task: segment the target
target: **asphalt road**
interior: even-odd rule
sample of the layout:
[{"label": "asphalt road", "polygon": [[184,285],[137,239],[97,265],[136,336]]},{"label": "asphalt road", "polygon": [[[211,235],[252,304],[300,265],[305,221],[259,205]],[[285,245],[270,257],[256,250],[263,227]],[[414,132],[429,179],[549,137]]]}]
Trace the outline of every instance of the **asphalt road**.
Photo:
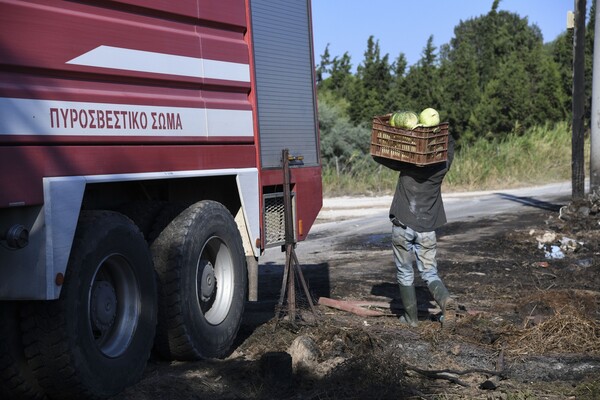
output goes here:
[{"label": "asphalt road", "polygon": [[[300,259],[307,261],[317,254],[322,255],[325,249],[343,240],[351,235],[381,235],[390,233],[391,229],[388,217],[388,211],[391,200],[390,196],[375,198],[350,198],[346,197],[325,199],[321,213],[305,241],[298,243],[296,253]],[[560,207],[569,203],[571,196],[571,182],[564,182],[535,187],[480,192],[458,193],[451,193],[443,195],[448,222],[470,220],[505,213],[520,213],[532,207],[545,209],[558,212]],[[268,249],[260,259],[260,264],[285,264],[285,255],[278,248]]]}]

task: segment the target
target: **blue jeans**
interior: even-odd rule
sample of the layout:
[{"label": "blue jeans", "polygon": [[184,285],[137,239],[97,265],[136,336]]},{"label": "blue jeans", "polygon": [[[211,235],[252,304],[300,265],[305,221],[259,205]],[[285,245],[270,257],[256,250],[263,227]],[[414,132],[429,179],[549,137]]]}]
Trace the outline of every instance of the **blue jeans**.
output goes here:
[{"label": "blue jeans", "polygon": [[397,277],[398,283],[402,286],[410,286],[414,284],[413,256],[416,261],[416,264],[421,277],[428,285],[431,281],[440,280],[438,275],[436,258],[437,244],[435,231],[427,232],[416,232],[409,227],[405,228],[393,225],[392,228],[392,241],[394,260],[397,270]]}]

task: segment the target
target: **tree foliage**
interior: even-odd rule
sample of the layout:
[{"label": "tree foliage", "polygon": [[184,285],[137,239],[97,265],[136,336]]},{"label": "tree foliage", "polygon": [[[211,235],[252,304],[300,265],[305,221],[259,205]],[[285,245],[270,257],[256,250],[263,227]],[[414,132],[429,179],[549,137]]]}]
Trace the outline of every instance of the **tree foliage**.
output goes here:
[{"label": "tree foliage", "polygon": [[[540,28],[517,14],[501,10],[501,0],[493,0],[489,13],[458,23],[451,41],[437,49],[433,43],[433,35],[428,38],[419,61],[409,67],[402,51],[391,63],[388,54],[381,54],[379,43],[373,36],[369,37],[363,59],[352,74],[353,64],[348,52],[332,59],[327,46],[316,69],[319,98],[323,158],[325,162],[350,160],[353,154],[368,154],[369,129],[373,116],[395,111],[409,109],[417,112],[427,107],[437,108],[443,120],[450,122],[451,130],[460,145],[480,138],[499,139],[509,134],[518,134],[531,127],[569,120],[571,111],[572,66],[572,32],[567,31],[550,43],[544,44]],[[593,5],[586,32],[586,82],[591,82],[592,59],[595,5]],[[591,83],[586,90],[588,121],[591,102]]]}]

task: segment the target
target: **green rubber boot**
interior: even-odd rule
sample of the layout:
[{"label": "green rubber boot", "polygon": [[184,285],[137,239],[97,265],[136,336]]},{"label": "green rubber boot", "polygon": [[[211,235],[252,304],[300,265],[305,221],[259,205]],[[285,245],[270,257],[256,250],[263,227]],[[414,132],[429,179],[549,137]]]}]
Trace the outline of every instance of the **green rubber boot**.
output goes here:
[{"label": "green rubber boot", "polygon": [[415,287],[411,285],[412,286],[405,286],[399,285],[400,291],[400,295],[401,299],[404,309],[404,314],[400,318],[401,322],[408,324],[412,327],[416,327],[418,324],[418,315],[416,295]]},{"label": "green rubber boot", "polygon": [[442,329],[447,330],[454,330],[456,324],[457,316],[456,318],[457,305],[456,301],[451,297],[447,289],[440,279],[429,283],[428,287],[435,300],[442,310],[442,316],[441,320],[442,324]]}]

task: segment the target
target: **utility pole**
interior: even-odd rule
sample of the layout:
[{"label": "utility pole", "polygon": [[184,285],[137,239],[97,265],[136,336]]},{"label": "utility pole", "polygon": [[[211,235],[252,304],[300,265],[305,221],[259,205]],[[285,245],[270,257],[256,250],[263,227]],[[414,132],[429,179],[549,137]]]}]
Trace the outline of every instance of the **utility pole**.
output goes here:
[{"label": "utility pole", "polygon": [[573,79],[572,102],[572,112],[573,116],[572,129],[572,200],[583,199],[585,189],[584,184],[585,180],[584,163],[584,121],[585,87],[584,83],[585,73],[584,65],[585,51],[585,30],[586,0],[575,0],[575,18],[573,44]]},{"label": "utility pole", "polygon": [[593,61],[592,96],[591,126],[590,151],[590,192],[596,191],[600,194],[600,11],[597,0],[595,0],[595,13]]}]

